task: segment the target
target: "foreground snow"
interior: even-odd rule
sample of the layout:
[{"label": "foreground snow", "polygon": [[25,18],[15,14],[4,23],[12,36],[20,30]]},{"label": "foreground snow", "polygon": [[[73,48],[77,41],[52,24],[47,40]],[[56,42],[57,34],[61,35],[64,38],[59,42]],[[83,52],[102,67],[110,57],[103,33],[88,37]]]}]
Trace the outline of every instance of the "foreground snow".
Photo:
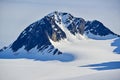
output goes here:
[{"label": "foreground snow", "polygon": [[[74,57],[75,58],[68,62],[67,62],[60,60],[51,60],[45,61],[30,59],[22,59],[24,58],[17,59],[0,59],[0,80],[89,80],[119,80],[120,78],[118,74],[120,74],[120,55],[112,52],[115,50],[116,46],[111,46],[111,42],[112,44],[114,40],[113,39],[111,40],[75,40],[77,41],[72,40],[72,42],[70,42],[66,40],[61,41],[58,43],[54,43],[52,42],[55,46],[56,47],[66,54],[67,53],[73,55]],[[68,56],[67,58],[72,58]]]}]

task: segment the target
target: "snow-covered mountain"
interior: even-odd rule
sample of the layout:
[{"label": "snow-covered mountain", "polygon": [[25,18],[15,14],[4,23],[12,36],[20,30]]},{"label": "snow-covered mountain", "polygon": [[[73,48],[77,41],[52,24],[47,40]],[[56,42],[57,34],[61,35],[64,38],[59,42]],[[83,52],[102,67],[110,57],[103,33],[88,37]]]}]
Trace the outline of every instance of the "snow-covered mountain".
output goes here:
[{"label": "snow-covered mountain", "polygon": [[67,13],[55,11],[47,15],[41,19],[33,23],[26,28],[19,36],[10,46],[6,48],[1,50],[1,52],[3,52],[7,50],[11,50],[11,52],[16,53],[21,53],[21,51],[32,52],[36,51],[42,54],[44,54],[49,53],[53,55],[58,54],[62,54],[62,52],[61,52],[56,48],[54,46],[51,42],[51,41],[55,42],[59,42],[61,40],[65,40],[70,41],[77,39],[82,39],[86,37],[90,38],[91,39],[111,39],[120,36],[114,33],[106,27],[100,22],[96,20],[92,21],[86,21],[82,18],[78,18],[73,16],[69,13]]},{"label": "snow-covered mountain", "polygon": [[120,36],[114,33],[100,22],[101,21],[94,20],[92,21],[87,21],[85,27],[85,35],[89,38],[101,40],[112,39],[118,37],[116,36]]}]

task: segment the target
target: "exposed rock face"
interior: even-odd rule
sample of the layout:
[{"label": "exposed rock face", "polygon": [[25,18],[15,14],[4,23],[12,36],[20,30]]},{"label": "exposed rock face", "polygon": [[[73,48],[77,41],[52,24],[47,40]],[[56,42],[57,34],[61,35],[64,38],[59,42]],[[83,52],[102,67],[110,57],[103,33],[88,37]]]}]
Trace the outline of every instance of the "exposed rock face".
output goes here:
[{"label": "exposed rock face", "polygon": [[52,45],[51,44],[46,34],[45,27],[46,26],[44,26],[38,22],[36,22],[32,24],[25,29],[20,35],[17,39],[12,45],[11,47],[13,51],[16,51],[20,48],[24,46],[25,46],[25,50],[27,50],[28,51],[36,46],[38,47],[38,49],[42,48],[40,47],[44,45],[44,46],[48,45]]},{"label": "exposed rock face", "polygon": [[86,23],[86,27],[85,31],[90,32],[96,35],[105,36],[109,34],[115,34],[107,28],[100,22],[96,20],[92,21],[93,22],[89,21]]},{"label": "exposed rock face", "polygon": [[85,23],[84,19],[80,18],[75,18],[71,24],[69,25],[67,26],[69,27],[67,27],[70,32],[74,35],[77,33],[83,34],[84,33]]},{"label": "exposed rock face", "polygon": [[49,30],[46,26],[46,32],[50,38],[51,39],[54,41],[58,41],[62,39],[66,38],[66,36],[65,32],[61,29],[57,23],[59,23],[61,22],[59,21],[56,22],[55,16],[54,15],[52,16],[47,16],[43,18],[45,23],[44,25],[48,24],[46,25],[50,27]]}]

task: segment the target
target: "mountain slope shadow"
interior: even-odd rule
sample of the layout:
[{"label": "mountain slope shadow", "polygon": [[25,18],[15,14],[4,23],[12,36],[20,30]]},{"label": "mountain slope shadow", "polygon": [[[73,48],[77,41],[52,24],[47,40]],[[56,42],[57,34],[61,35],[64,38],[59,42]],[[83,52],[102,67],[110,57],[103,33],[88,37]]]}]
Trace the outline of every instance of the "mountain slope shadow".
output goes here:
[{"label": "mountain slope shadow", "polygon": [[45,54],[33,53],[24,53],[16,54],[12,54],[8,53],[6,54],[2,53],[4,54],[0,54],[0,59],[24,59],[22,58],[28,59],[32,59],[36,61],[36,60],[39,61],[48,61],[57,60],[63,62],[70,62],[75,60],[75,56],[74,55],[69,53],[65,53],[58,55]]},{"label": "mountain slope shadow", "polygon": [[120,54],[120,38],[117,38],[116,41],[115,39],[113,43],[111,43],[111,46],[116,46],[116,47],[113,52],[117,52],[115,53]]},{"label": "mountain slope shadow", "polygon": [[115,61],[111,62],[107,62],[98,64],[93,64],[82,66],[79,67],[93,67],[90,69],[99,70],[107,70],[116,69],[120,69],[120,61]]}]

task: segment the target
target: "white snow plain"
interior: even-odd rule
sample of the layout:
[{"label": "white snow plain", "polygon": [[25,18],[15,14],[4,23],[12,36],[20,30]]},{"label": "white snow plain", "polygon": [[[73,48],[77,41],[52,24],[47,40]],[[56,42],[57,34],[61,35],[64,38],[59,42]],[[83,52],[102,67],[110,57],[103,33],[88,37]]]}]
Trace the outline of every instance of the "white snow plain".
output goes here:
[{"label": "white snow plain", "polygon": [[[64,54],[71,54],[69,55],[71,56],[67,55],[67,57],[62,57],[65,58],[70,58],[70,60],[68,61],[63,61],[58,59],[54,60],[46,60],[48,61],[37,60],[24,58],[12,59],[0,59],[0,80],[119,80],[120,78],[119,73],[120,75],[120,54],[115,53],[114,50],[115,50],[117,46],[113,45],[112,47],[112,44],[118,39],[102,40],[94,40],[90,39],[82,40],[76,39],[71,41],[63,40],[59,41],[61,42],[52,42],[52,44],[61,51],[64,53],[59,56],[61,56]],[[73,57],[71,57],[72,54]],[[115,43],[118,44],[120,43]],[[55,54],[54,56],[56,56]]]}]

